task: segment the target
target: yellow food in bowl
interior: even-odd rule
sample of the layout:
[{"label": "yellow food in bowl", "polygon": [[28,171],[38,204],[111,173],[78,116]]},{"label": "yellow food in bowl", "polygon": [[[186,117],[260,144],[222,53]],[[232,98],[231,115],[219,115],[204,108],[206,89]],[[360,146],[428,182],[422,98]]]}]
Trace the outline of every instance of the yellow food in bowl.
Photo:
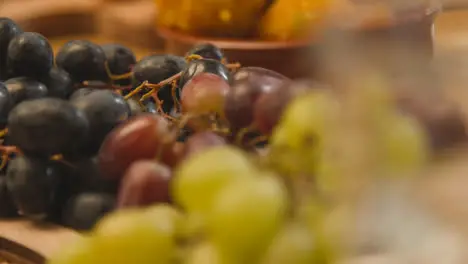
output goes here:
[{"label": "yellow food in bowl", "polygon": [[184,0],[180,1],[168,0],[156,0],[158,8],[161,11],[158,17],[158,24],[167,27],[173,28],[196,35],[224,37],[247,37],[253,34],[258,23],[260,13],[264,5],[265,0]]},{"label": "yellow food in bowl", "polygon": [[260,36],[267,39],[284,40],[299,38],[312,34],[319,26],[328,11],[330,4],[330,0],[277,0],[266,14],[261,23],[260,30]]}]

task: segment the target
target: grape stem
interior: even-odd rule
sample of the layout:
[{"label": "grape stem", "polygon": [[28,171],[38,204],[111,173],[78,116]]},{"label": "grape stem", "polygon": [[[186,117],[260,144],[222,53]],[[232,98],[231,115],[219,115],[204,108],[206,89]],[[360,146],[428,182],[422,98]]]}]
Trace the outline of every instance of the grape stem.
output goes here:
[{"label": "grape stem", "polygon": [[269,139],[268,136],[264,135],[259,135],[261,136],[256,137],[248,142],[247,145],[249,147],[253,147],[258,144],[264,142],[268,142]]},{"label": "grape stem", "polygon": [[114,75],[111,71],[108,64],[108,61],[105,62],[105,67],[106,73],[108,76],[112,81],[121,80],[129,79],[133,76],[133,72],[130,71],[130,72],[118,75]]},{"label": "grape stem", "polygon": [[140,92],[140,90],[144,89],[148,83],[148,81],[145,81],[143,82],[138,86],[134,89],[128,94],[123,98],[126,100],[127,100]]},{"label": "grape stem", "polygon": [[235,141],[234,141],[236,145],[241,146],[243,143],[245,136],[250,132],[254,131],[256,129],[252,126],[248,126],[243,128],[236,134]]}]

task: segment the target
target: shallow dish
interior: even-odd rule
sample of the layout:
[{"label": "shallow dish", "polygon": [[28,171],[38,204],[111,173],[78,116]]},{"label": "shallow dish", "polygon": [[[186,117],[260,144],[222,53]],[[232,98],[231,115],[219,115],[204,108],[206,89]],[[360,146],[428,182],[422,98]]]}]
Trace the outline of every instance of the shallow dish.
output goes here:
[{"label": "shallow dish", "polygon": [[[317,71],[319,64],[314,58],[317,54],[316,47],[320,45],[320,39],[316,39],[311,41],[270,41],[248,40],[219,39],[194,36],[168,28],[160,27],[157,30],[159,34],[165,41],[165,52],[177,55],[184,55],[191,47],[197,43],[208,42],[212,43],[223,49],[229,61],[238,62],[246,66],[256,66],[268,68],[274,70],[292,78],[304,77],[310,75],[314,75]],[[395,40],[402,41],[408,41],[418,46],[420,50],[428,58],[432,58],[433,46],[433,27],[438,8],[434,8],[416,12],[408,12],[398,22],[360,27],[357,31],[359,35],[365,36],[365,38],[378,38],[381,43],[387,40],[390,43]],[[310,57],[308,60],[304,59],[305,54]]]}]

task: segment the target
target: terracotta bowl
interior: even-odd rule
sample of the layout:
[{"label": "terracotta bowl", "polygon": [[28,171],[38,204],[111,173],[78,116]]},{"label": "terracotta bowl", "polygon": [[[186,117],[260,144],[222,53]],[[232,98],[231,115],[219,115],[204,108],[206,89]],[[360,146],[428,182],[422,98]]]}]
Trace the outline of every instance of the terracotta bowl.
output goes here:
[{"label": "terracotta bowl", "polygon": [[[184,55],[193,45],[203,42],[209,42],[218,46],[224,50],[229,61],[234,62],[239,62],[245,66],[256,66],[268,68],[274,70],[292,78],[297,78],[314,75],[319,68],[317,60],[313,58],[317,55],[316,47],[320,45],[320,38],[313,41],[292,41],[288,42],[278,41],[237,40],[205,38],[191,35],[167,28],[159,27],[157,30],[159,34],[165,41],[165,52],[177,55]],[[407,18],[396,23],[357,29],[358,33],[368,38],[372,38],[382,40],[405,40],[419,46],[420,51],[424,52],[429,59],[432,55],[433,41],[432,35],[434,22],[438,9],[431,9],[423,12],[408,14]],[[304,59],[305,53],[309,59]]]}]

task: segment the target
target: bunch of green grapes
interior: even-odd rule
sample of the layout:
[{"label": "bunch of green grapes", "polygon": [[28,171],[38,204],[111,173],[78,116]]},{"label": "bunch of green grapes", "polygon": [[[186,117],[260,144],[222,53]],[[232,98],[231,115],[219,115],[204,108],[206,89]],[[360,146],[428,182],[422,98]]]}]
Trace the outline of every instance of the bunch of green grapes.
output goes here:
[{"label": "bunch of green grapes", "polygon": [[[375,81],[364,82],[365,86],[352,98],[344,100],[329,89],[301,89],[300,96],[291,96],[271,134],[267,154],[263,156],[228,144],[215,144],[195,152],[190,152],[190,147],[198,145],[189,140],[186,144],[190,153],[174,168],[169,190],[173,204],[162,204],[141,208],[126,208],[109,215],[99,222],[92,232],[75,246],[50,260],[49,264],[117,263],[160,264],[180,263],[185,264],[295,264],[332,263],[342,256],[342,240],[352,217],[351,209],[335,203],[354,180],[353,173],[360,165],[356,157],[369,156],[369,168],[384,175],[405,175],[423,165],[427,155],[426,137],[415,120],[399,112],[385,90]],[[368,144],[360,153],[358,137],[354,137],[354,131],[366,131],[364,138]],[[350,115],[357,123],[350,127]],[[352,116],[348,105],[354,105]]]},{"label": "bunch of green grapes", "polygon": [[248,155],[242,151],[230,146],[219,146],[190,157],[177,168],[172,188],[175,200],[182,209],[168,205],[159,205],[138,209],[125,209],[109,215],[99,222],[93,231],[85,238],[73,247],[50,260],[50,264],[118,263],[161,264],[177,263],[198,264],[250,263],[273,264],[280,263],[303,264],[313,263],[323,253],[310,225],[291,214],[289,209],[292,205],[288,191],[281,178],[271,171],[265,170],[256,165]]}]

